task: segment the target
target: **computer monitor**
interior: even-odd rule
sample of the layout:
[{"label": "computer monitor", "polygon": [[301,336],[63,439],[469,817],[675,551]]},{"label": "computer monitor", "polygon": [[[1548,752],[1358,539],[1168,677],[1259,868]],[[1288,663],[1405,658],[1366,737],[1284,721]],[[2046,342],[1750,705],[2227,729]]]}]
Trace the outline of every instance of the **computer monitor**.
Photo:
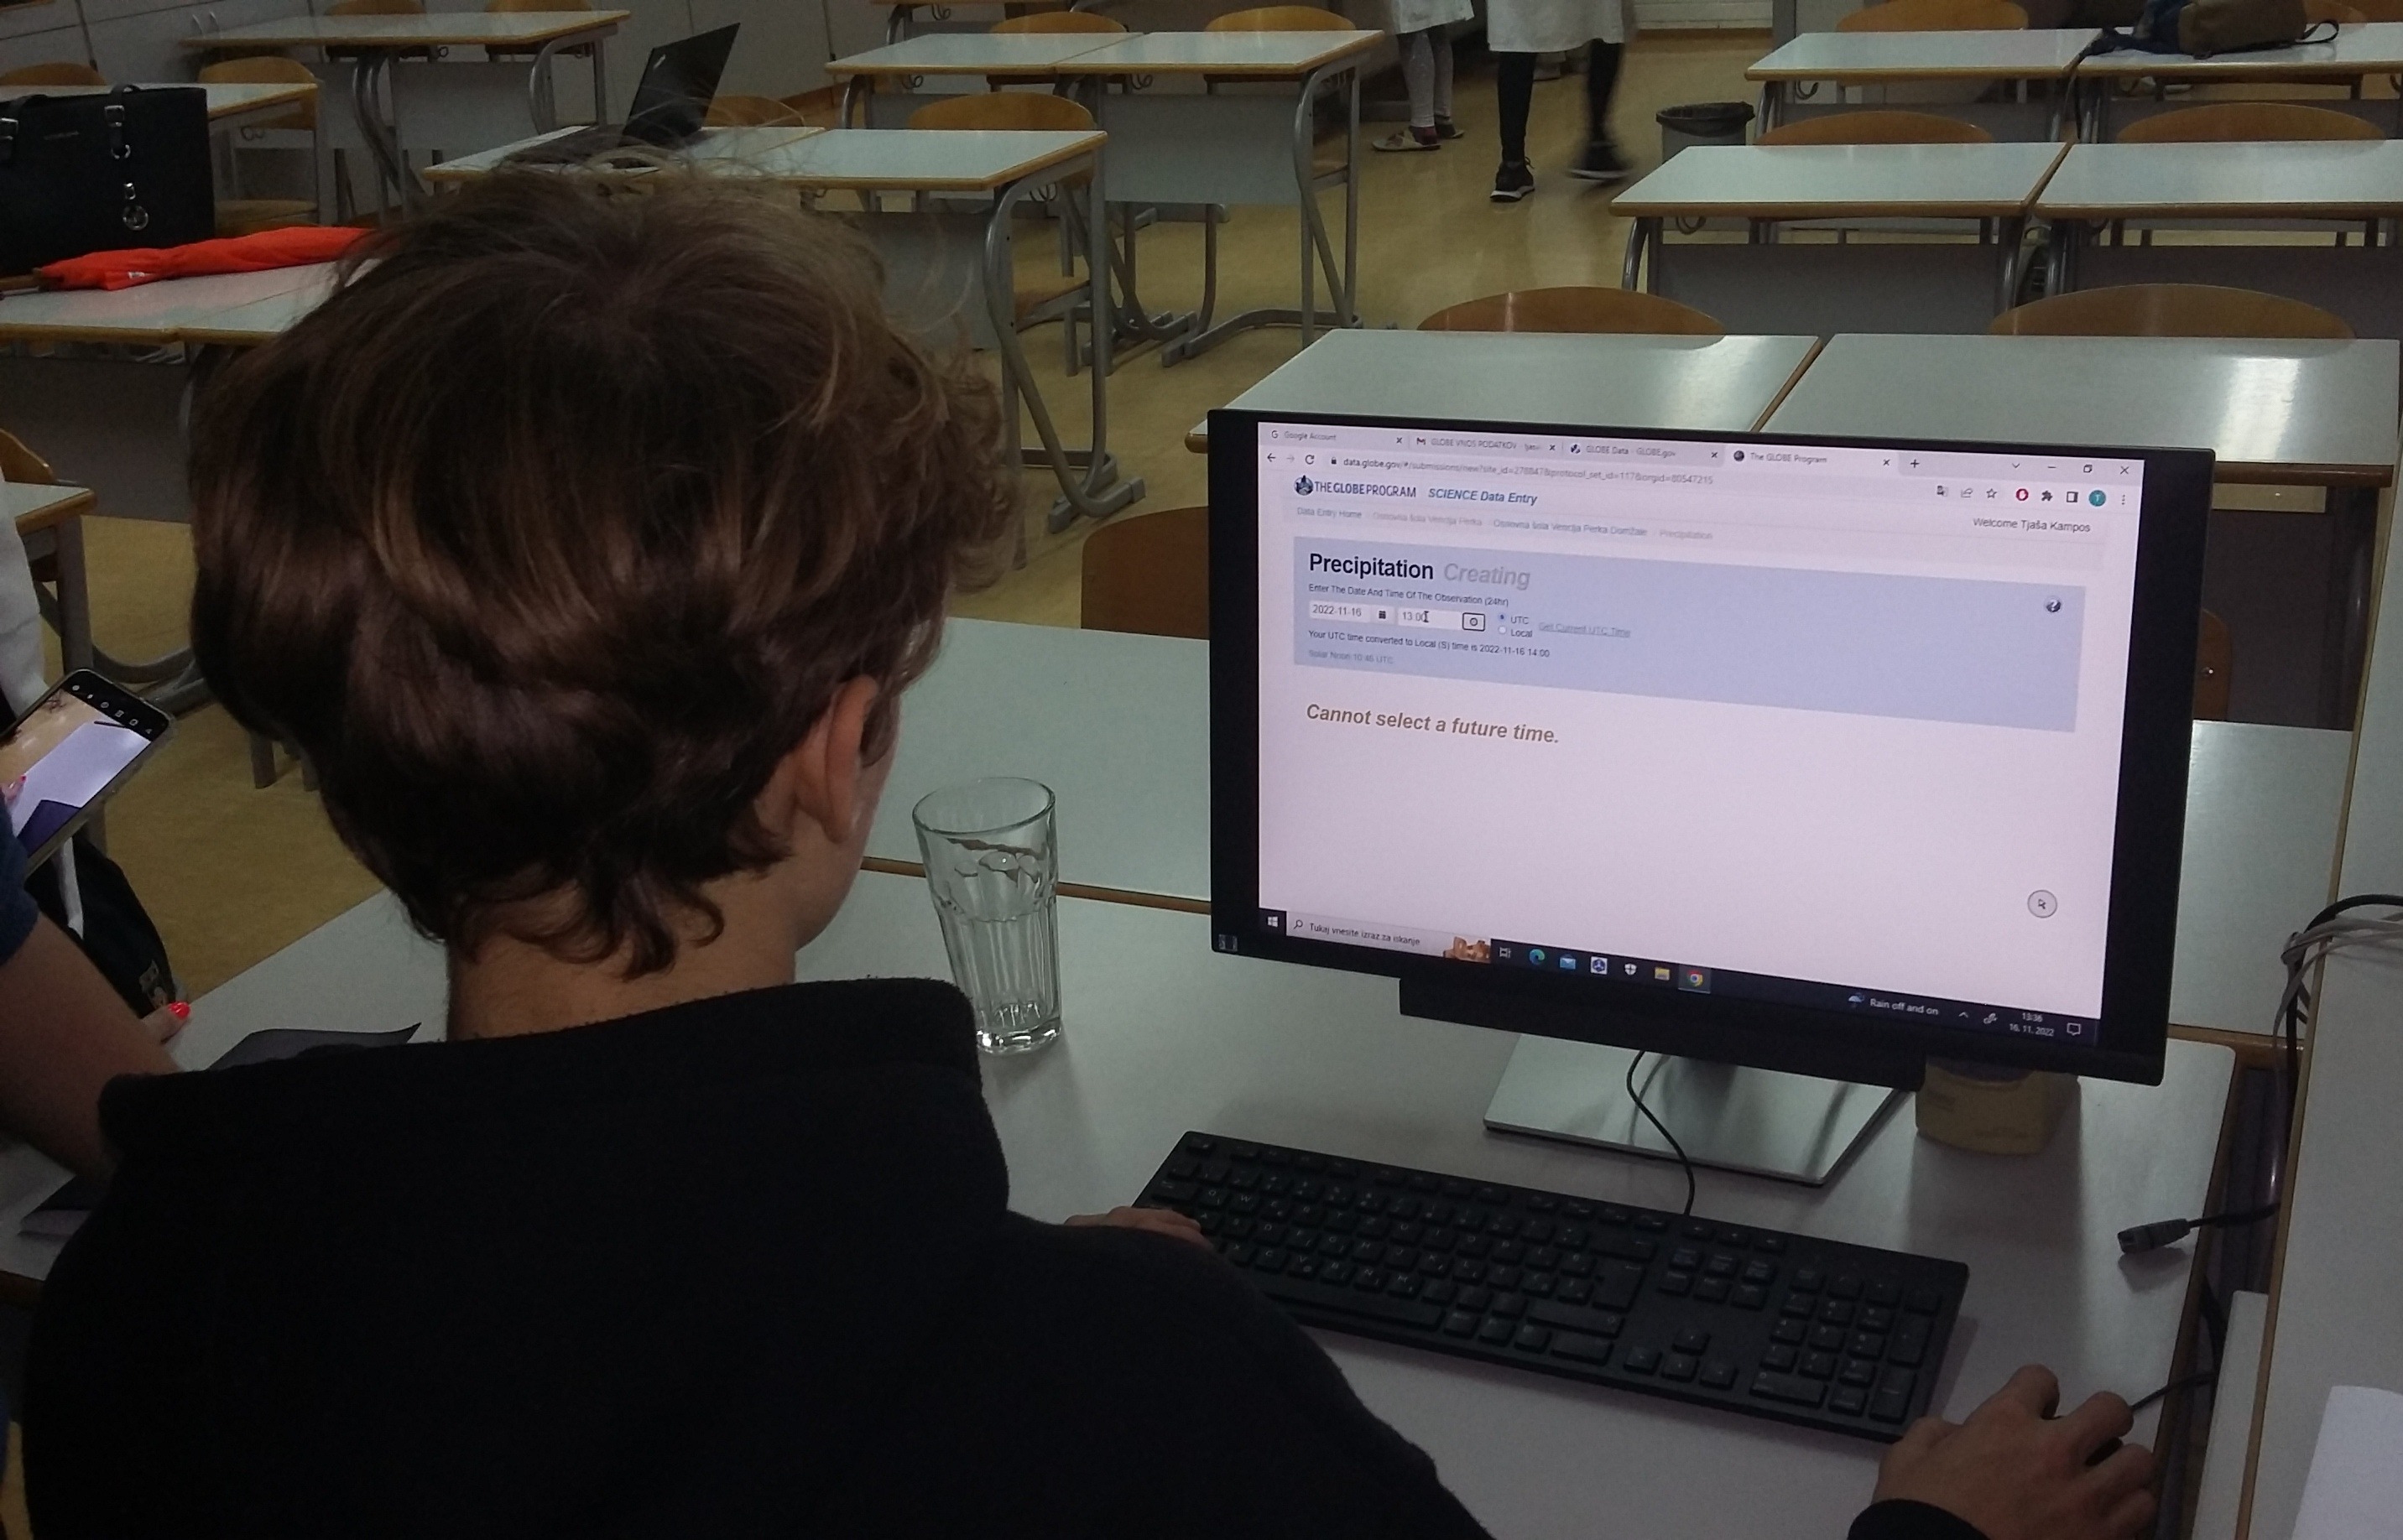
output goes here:
[{"label": "computer monitor", "polygon": [[[1877,1088],[1917,1086],[1931,1057],[2159,1083],[2170,992],[2210,455],[2202,451],[1825,439],[1224,411],[1211,415],[1214,945],[1219,951],[1397,976],[1405,1012],[1528,1033],[1489,1123],[1537,1131],[1550,1120],[1505,1112],[1512,1078],[1537,1101],[1599,1107],[1617,1092],[1584,1043]],[[1814,1104],[1792,1114],[1816,1171],[1741,1151],[1725,1163],[1823,1181],[1890,1093],[1854,1097],[1849,1135]],[[1697,1107],[1740,1147],[1771,1118],[1767,1102],[1696,1070]]]}]

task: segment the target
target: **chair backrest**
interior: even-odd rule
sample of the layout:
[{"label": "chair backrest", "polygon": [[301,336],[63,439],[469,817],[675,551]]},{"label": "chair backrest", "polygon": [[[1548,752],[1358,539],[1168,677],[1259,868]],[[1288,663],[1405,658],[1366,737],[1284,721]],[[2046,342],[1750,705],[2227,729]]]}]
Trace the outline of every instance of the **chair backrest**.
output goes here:
[{"label": "chair backrest", "polygon": [[0,479],[23,485],[53,485],[58,479],[49,463],[7,430],[0,430]]},{"label": "chair backrest", "polygon": [[2167,337],[2350,340],[2354,334],[2340,317],[2307,302],[2253,290],[2201,284],[2150,283],[2069,292],[2023,304],[1998,316],[1987,328],[1992,335]]},{"label": "chair backrest", "polygon": [[2229,717],[2232,680],[2232,643],[2227,624],[2215,613],[2205,609],[2201,615],[2191,715],[2197,720],[2222,721]]},{"label": "chair backrest", "polygon": [[2348,4],[2370,21],[2403,21],[2403,0],[2348,0]]},{"label": "chair backrest", "polygon": [[839,87],[826,86],[798,93],[780,99],[783,104],[796,114],[799,121],[807,126],[828,128],[840,126],[840,90]]},{"label": "chair backrest", "polygon": [[2341,0],[2303,0],[2306,21],[2315,23],[2325,21],[2343,26],[2364,24],[2370,19],[2364,11]]},{"label": "chair backrest", "polygon": [[1280,5],[1237,11],[1215,17],[1204,27],[1209,32],[1265,32],[1286,31],[1314,32],[1355,30],[1355,22],[1335,11],[1308,6]]},{"label": "chair backrest", "polygon": [[1096,123],[1090,110],[1075,101],[1040,91],[992,91],[944,97],[911,112],[906,126],[914,130],[1019,130],[1090,131]]},{"label": "chair backrest", "polygon": [[1994,142],[1990,132],[1966,120],[1930,113],[1898,110],[1866,110],[1825,114],[1781,124],[1757,135],[1757,144],[1764,146],[1921,144],[1983,144]]},{"label": "chair backrest", "polygon": [[56,62],[21,66],[0,73],[0,85],[16,86],[100,86],[107,84],[104,76],[86,63],[68,62]]},{"label": "chair backrest", "polygon": [[2117,135],[2120,143],[2177,143],[2336,140],[2377,140],[2386,137],[2377,126],[2364,119],[2323,107],[2283,101],[2214,103],[2160,113],[2130,123]]},{"label": "chair backrest", "polygon": [[1910,31],[2023,30],[2030,24],[2026,10],[2010,0],[1884,0],[1841,17],[1837,30],[1847,32]]},{"label": "chair backrest", "polygon": [[1082,628],[1207,640],[1209,633],[1208,509],[1196,506],[1121,518],[1098,527],[1087,539],[1081,550]]},{"label": "chair backrest", "polygon": [[1676,301],[1650,294],[1606,286],[1563,286],[1507,292],[1463,302],[1435,312],[1420,324],[1421,330],[1452,331],[1653,334],[1720,336],[1725,328],[1708,314]]},{"label": "chair backrest", "polygon": [[326,8],[326,15],[424,15],[424,7],[420,0],[338,0]]},{"label": "chair backrest", "polygon": [[489,0],[485,9],[489,13],[551,12],[560,11],[582,11],[593,8],[589,0]]},{"label": "chair backrest", "polygon": [[1128,29],[1115,19],[1092,11],[1044,10],[1007,18],[993,24],[989,31],[995,34],[1125,33]]},{"label": "chair backrest", "polygon": [[760,95],[719,95],[711,102],[704,118],[705,127],[803,126],[802,113],[785,102]]}]

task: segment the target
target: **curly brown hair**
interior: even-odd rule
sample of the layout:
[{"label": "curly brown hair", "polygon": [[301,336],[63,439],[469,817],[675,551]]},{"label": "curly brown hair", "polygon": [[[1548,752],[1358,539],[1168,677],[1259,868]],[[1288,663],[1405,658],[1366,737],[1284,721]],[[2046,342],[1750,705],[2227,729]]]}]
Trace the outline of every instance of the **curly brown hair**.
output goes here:
[{"label": "curly brown hair", "polygon": [[937,354],[896,329],[880,303],[881,266],[855,236],[744,187],[663,173],[639,192],[569,174],[504,173],[363,244],[331,298],[286,335],[227,368],[196,407],[190,472],[198,565],[192,641],[210,685],[240,722],[294,744],[314,769],[333,826],[428,934],[471,953],[498,925],[577,962],[625,954],[630,975],[670,964],[680,922],[720,923],[701,885],[785,857],[753,808],[771,771],[853,676],[883,683],[870,749],[889,744],[899,691],[931,660],[950,593],[981,575],[1014,510],[993,392],[965,358]]}]

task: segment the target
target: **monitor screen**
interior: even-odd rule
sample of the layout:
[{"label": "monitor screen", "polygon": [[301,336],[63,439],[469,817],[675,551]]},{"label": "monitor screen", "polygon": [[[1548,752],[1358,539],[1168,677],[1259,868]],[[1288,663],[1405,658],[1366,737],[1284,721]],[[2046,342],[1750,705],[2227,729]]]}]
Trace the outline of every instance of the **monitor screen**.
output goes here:
[{"label": "monitor screen", "polygon": [[1268,952],[1403,973],[1406,959],[1474,988],[1473,971],[1551,978],[1550,998],[1593,1002],[1600,1041],[1613,1005],[1674,1030],[1717,1018],[1786,1036],[1788,1049],[1901,1034],[1953,1055],[2064,1063],[2159,1053],[2174,922],[2202,506],[2185,508],[2186,537],[2169,536],[2162,481],[2208,488],[2208,457],[2142,452],[1790,441],[1276,417],[1229,421],[1243,452],[1221,454],[1213,420],[1214,484],[1243,475],[1241,523],[1218,566],[1217,597],[1246,589],[1245,634],[1215,641],[1246,655],[1245,731],[1219,737],[1221,866],[1219,931]]}]

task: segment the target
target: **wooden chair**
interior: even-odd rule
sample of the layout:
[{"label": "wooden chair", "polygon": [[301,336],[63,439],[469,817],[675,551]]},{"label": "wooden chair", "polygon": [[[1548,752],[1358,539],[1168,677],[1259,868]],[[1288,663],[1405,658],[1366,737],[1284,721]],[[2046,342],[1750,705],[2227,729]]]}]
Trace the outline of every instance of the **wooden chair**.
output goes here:
[{"label": "wooden chair", "polygon": [[2252,290],[2201,284],[2150,283],[2077,291],[2025,303],[1998,316],[1988,328],[1991,335],[2117,337],[2257,338],[2352,340],[2354,331],[2338,316],[2307,302]]},{"label": "wooden chair", "polygon": [[1564,286],[1507,292],[1455,304],[1424,318],[1419,330],[1447,331],[1655,334],[1717,337],[1725,328],[1706,313],[1671,299],[1643,292],[1605,286]]},{"label": "wooden chair", "polygon": [[1293,5],[1281,5],[1247,9],[1221,15],[1211,20],[1203,29],[1210,32],[1345,31],[1355,30],[1355,24],[1344,15],[1319,7]]},{"label": "wooden chair", "polygon": [[[330,16],[410,16],[424,14],[425,8],[421,0],[336,0],[326,7],[324,14]],[[329,45],[324,51],[327,61],[354,58],[359,50]],[[434,56],[431,49],[400,53],[396,57],[418,60],[431,60]]]},{"label": "wooden chair", "polygon": [[21,66],[0,73],[0,86],[104,86],[109,84],[104,76],[87,64],[71,62],[54,62]]},{"label": "wooden chair", "polygon": [[704,118],[704,126],[715,128],[783,126],[805,126],[802,114],[785,102],[768,97],[737,94],[713,98]]},{"label": "wooden chair", "polygon": [[794,94],[779,99],[785,106],[793,110],[801,125],[823,128],[840,127],[840,87],[827,86]]},{"label": "wooden chair", "polygon": [[1207,640],[1210,631],[1207,507],[1191,506],[1119,519],[1095,529],[1081,548],[1081,628]]},{"label": "wooden chair", "polygon": [[989,30],[995,34],[1123,34],[1129,29],[1111,17],[1090,11],[1047,10],[1008,17],[993,24]]},{"label": "wooden chair", "polygon": [[2206,609],[2201,613],[2192,712],[2195,720],[2225,721],[2229,714],[2232,681],[2232,643],[2228,626],[2216,614]]},{"label": "wooden chair", "polygon": [[2364,25],[2369,19],[2367,13],[2343,0],[2304,0],[2305,19],[2311,22],[2333,22],[2340,26]]},{"label": "wooden chair", "polygon": [[1993,135],[1982,127],[1963,119],[1929,113],[1901,110],[1865,110],[1832,113],[1784,123],[1758,134],[1757,144],[1763,146],[1923,144],[1993,144]]},{"label": "wooden chair", "polygon": [[1841,17],[1837,29],[1842,32],[2023,30],[2030,24],[2025,9],[2008,0],[1883,0]]},{"label": "wooden chair", "polygon": [[2233,101],[2209,104],[2163,112],[2131,122],[2117,135],[2118,142],[2137,144],[2378,140],[2387,137],[2375,125],[2362,118],[2324,107],[2287,102]]}]

